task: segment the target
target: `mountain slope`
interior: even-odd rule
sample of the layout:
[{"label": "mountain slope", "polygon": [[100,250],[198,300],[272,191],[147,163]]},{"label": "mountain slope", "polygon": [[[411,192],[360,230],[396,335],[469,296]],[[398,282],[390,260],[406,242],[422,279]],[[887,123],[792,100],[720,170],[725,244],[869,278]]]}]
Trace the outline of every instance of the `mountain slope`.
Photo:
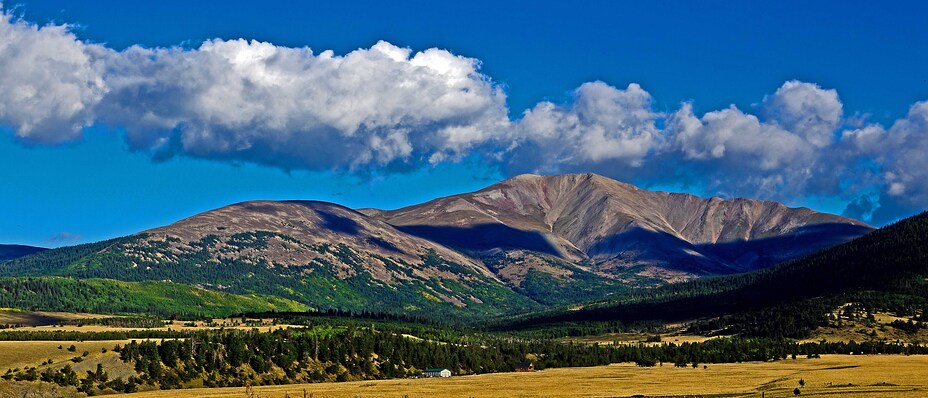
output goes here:
[{"label": "mountain slope", "polygon": [[0,244],[0,262],[7,261],[33,254],[46,250],[45,248],[21,245],[16,245]]},{"label": "mountain slope", "polygon": [[744,333],[760,335],[771,333],[776,336],[801,337],[827,320],[827,316],[839,306],[854,302],[872,311],[886,310],[902,314],[925,314],[928,307],[928,213],[922,213],[848,242],[778,266],[746,274],[709,278],[632,293],[602,302],[588,305],[577,311],[556,311],[545,315],[528,317],[519,322],[523,326],[584,321],[630,321],[653,320],[673,321],[727,315],[720,324]]},{"label": "mountain slope", "polygon": [[236,295],[211,291],[181,284],[157,281],[135,282],[125,282],[102,279],[75,280],[71,278],[42,277],[38,278],[0,278],[0,307],[30,310],[48,310],[68,312],[150,314],[165,316],[223,317],[250,311],[256,312],[273,311],[307,311],[309,307],[294,301],[259,295]]},{"label": "mountain slope", "polygon": [[441,243],[479,257],[500,250],[521,250],[565,260],[601,276],[630,280],[655,279],[663,281],[679,281],[699,276],[741,272],[761,268],[843,242],[868,232],[873,228],[857,221],[804,208],[790,208],[774,202],[743,199],[700,198],[692,195],[649,191],[593,174],[547,176],[521,175],[472,193],[451,196],[392,211],[361,210],[406,232]]},{"label": "mountain slope", "polygon": [[0,276],[35,276],[52,275],[85,278],[107,278],[128,281],[170,281],[237,294],[265,294],[292,300],[314,307],[361,311],[493,314],[534,308],[538,305],[510,290],[480,264],[440,245],[402,232],[385,223],[339,205],[321,202],[295,201],[282,202],[258,201],[241,203],[202,213],[167,226],[99,244],[50,251],[3,264],[0,268]]}]

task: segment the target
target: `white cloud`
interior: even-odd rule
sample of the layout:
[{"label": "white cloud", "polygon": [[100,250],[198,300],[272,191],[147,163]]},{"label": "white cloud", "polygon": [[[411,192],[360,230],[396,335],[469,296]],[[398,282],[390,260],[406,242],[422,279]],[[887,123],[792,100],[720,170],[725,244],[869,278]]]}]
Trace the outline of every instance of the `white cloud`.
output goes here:
[{"label": "white cloud", "polygon": [[685,104],[669,119],[668,128],[672,135],[675,146],[687,159],[702,160],[723,159],[732,166],[763,170],[774,170],[789,166],[805,166],[811,158],[812,150],[802,138],[773,124],[761,123],[756,116],[747,114],[732,106],[727,109],[708,113],[697,119],[690,104]]},{"label": "white cloud", "polygon": [[785,83],[772,95],[764,98],[763,105],[763,112],[767,118],[778,124],[784,129],[798,135],[816,147],[825,147],[833,143],[835,136],[835,132],[841,120],[843,108],[835,89],[824,90],[817,85],[793,80]]},{"label": "white cloud", "polygon": [[68,27],[52,25],[41,27],[14,18],[0,7],[0,123],[14,128],[17,136],[26,141],[36,143],[55,143],[74,139],[80,136],[82,128],[93,123],[92,109],[106,92],[106,86],[92,60],[87,53],[88,46],[78,40],[68,31]]},{"label": "white cloud", "polygon": [[625,89],[618,89],[601,82],[584,83],[574,91],[572,102],[560,106],[549,102],[543,102],[526,111],[521,119],[514,126],[515,137],[523,143],[523,150],[531,153],[516,154],[535,163],[528,167],[540,171],[554,171],[598,163],[613,163],[628,166],[638,166],[648,154],[660,144],[661,138],[655,123],[660,115],[652,110],[652,97],[637,84],[631,84]]},{"label": "white cloud", "polygon": [[873,222],[880,223],[890,221],[902,215],[924,210],[928,207],[928,100],[913,105],[905,117],[898,120],[888,129],[875,124],[868,125],[862,128],[843,132],[841,140],[858,158],[871,162],[876,169],[877,177],[869,181],[869,188],[878,192],[879,198],[878,202],[861,202],[872,206],[868,209],[873,215]]},{"label": "white cloud", "polygon": [[928,206],[928,101],[913,104],[905,118],[897,120],[878,144],[878,148],[882,151],[883,168],[888,186],[888,193],[904,203],[916,206]]},{"label": "white cloud", "polygon": [[479,71],[479,61],[433,48],[419,53],[384,42],[337,57],[330,50],[315,55],[311,49],[279,47],[269,43],[241,40],[205,42],[196,50],[130,48],[123,52],[103,51],[100,55],[106,66],[104,77],[112,89],[99,108],[101,121],[127,127],[130,142],[137,148],[215,158],[236,158],[295,168],[353,168],[438,157],[456,158],[473,146],[487,141],[508,122],[504,93]]},{"label": "white cloud", "polygon": [[[691,104],[686,103],[667,119],[666,129],[673,143],[667,150],[665,158],[676,158],[679,165],[689,171],[686,177],[704,181],[702,186],[711,192],[726,192],[733,195],[782,199],[795,193],[807,184],[817,159],[814,147],[797,134],[786,130],[776,124],[762,122],[756,116],[744,113],[734,106],[718,111],[709,112],[700,117],[694,115]],[[659,164],[652,167],[663,167]]]},{"label": "white cloud", "polygon": [[872,155],[878,155],[881,151],[881,144],[885,137],[886,131],[882,126],[874,124],[870,124],[859,129],[842,131],[841,140],[843,144],[850,146],[851,149],[857,153]]}]

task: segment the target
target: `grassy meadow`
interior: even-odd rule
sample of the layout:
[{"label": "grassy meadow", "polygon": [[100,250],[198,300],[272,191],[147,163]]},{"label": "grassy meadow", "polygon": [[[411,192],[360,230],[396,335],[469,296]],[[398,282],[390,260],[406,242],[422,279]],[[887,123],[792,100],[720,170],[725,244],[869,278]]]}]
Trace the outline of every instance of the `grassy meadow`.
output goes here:
[{"label": "grassy meadow", "polygon": [[[643,368],[628,364],[617,364],[599,367],[550,369],[532,373],[503,373],[435,379],[410,379],[254,387],[254,396],[263,398],[304,397],[303,392],[314,398],[335,397],[389,398],[422,397],[502,398],[507,397],[630,397],[635,396],[664,397],[700,396],[723,397],[793,397],[795,388],[799,388],[802,396],[892,397],[923,397],[928,395],[928,357],[878,355],[870,356],[826,355],[819,359],[803,359],[733,364],[711,364],[704,368],[676,368],[666,364],[662,367]],[[142,392],[126,395],[133,398],[173,398],[177,397],[204,398],[246,397],[245,388],[216,388]],[[800,388],[800,379],[806,383]]]},{"label": "grassy meadow", "polygon": [[[0,375],[8,369],[23,368],[29,366],[37,366],[41,369],[45,366],[38,366],[48,360],[52,360],[52,366],[71,364],[75,369],[85,367],[92,364],[95,368],[96,364],[114,356],[118,361],[118,354],[110,351],[116,344],[123,345],[130,340],[111,340],[109,341],[85,341],[81,342],[69,341],[0,341]],[[76,357],[82,357],[81,362],[75,363],[70,360]],[[73,352],[67,349],[72,345],[76,348]],[[84,357],[83,352],[88,352],[88,356]],[[104,348],[107,352],[103,353]]]},{"label": "grassy meadow", "polygon": [[[354,397],[487,397],[678,397],[689,396],[722,397],[792,397],[796,388],[800,388],[800,396],[897,397],[928,397],[928,356],[878,355],[824,355],[818,359],[799,358],[776,361],[700,365],[696,368],[678,368],[669,363],[650,368],[624,363],[592,367],[554,368],[532,373],[497,373],[454,377],[447,379],[401,379],[258,386],[246,393],[245,387],[177,389],[145,391],[125,395],[129,397],[165,398],[184,397],[275,398],[296,397]],[[0,341],[0,373],[13,369],[34,366],[39,370],[71,366],[79,375],[94,370],[100,363],[111,378],[120,377],[126,379],[137,374],[129,363],[122,362],[112,349],[116,344],[124,345],[131,340],[107,340],[103,341]],[[25,326],[15,329],[27,331],[70,331],[93,332],[139,329],[98,325],[49,325],[50,321],[88,319],[96,315],[72,313],[33,313],[6,311],[0,314]],[[73,397],[85,396],[72,387],[61,387],[48,383],[0,380],[0,397]],[[239,318],[189,322],[178,321],[155,330],[250,329],[254,327],[264,332],[289,325],[274,325],[272,319],[254,319],[245,324]],[[886,325],[897,318],[878,313],[874,322],[844,323],[842,333],[852,338],[875,330],[889,338],[894,331]],[[575,343],[624,344],[642,343],[656,335],[628,333],[564,339]],[[666,333],[661,336],[661,343],[651,341],[646,344],[704,342],[708,337]],[[67,350],[73,343],[75,350]],[[139,386],[144,390],[152,386]]]}]

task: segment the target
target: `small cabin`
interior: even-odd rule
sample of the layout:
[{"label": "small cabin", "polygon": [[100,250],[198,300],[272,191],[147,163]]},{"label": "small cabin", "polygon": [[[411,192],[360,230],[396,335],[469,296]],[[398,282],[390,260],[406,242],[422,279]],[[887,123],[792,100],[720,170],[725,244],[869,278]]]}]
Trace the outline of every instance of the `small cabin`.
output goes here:
[{"label": "small cabin", "polygon": [[534,364],[530,362],[521,362],[516,364],[515,371],[518,372],[534,372],[535,370]]},{"label": "small cabin", "polygon": [[442,377],[444,378],[451,377],[452,374],[450,370],[442,368],[429,368],[422,372],[422,377]]}]

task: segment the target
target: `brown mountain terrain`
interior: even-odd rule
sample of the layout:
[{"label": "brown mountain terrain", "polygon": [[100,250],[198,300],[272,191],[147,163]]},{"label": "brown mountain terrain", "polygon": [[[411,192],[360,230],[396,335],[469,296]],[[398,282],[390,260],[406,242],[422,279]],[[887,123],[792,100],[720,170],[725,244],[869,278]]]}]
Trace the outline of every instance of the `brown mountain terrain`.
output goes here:
[{"label": "brown mountain terrain", "polygon": [[149,230],[124,238],[53,273],[84,278],[110,278],[131,281],[169,281],[238,294],[262,294],[294,300],[315,307],[357,311],[404,312],[414,313],[442,308],[490,314],[534,308],[537,304],[511,290],[481,263],[439,244],[402,232],[382,221],[337,204],[311,201],[250,201],[236,204],[198,214],[166,226]]},{"label": "brown mountain terrain", "polygon": [[[208,247],[208,252],[215,258],[234,258],[253,263],[264,262],[273,267],[300,267],[319,259],[333,265],[337,275],[346,276],[368,271],[385,281],[406,278],[405,274],[399,274],[384,267],[382,257],[412,264],[422,262],[421,258],[429,249],[445,259],[464,265],[474,272],[492,276],[482,265],[457,252],[435,243],[400,231],[382,221],[336,204],[314,201],[249,201],[228,206],[198,214],[167,226],[140,232],[151,242],[167,242],[177,254],[200,249],[191,243],[213,235],[217,243]],[[236,235],[258,232],[273,233],[273,237],[260,246],[235,244]],[[357,261],[349,261],[336,255],[335,250],[320,250],[324,245],[331,248],[348,247]],[[412,273],[425,278],[439,275],[435,270],[418,267]]]},{"label": "brown mountain terrain", "polygon": [[[361,210],[406,232],[458,249],[475,257],[504,256],[554,258],[602,276],[641,281],[656,278],[666,282],[706,275],[740,272],[764,267],[846,241],[873,229],[858,221],[805,208],[790,208],[775,202],[744,199],[701,198],[693,195],[650,191],[594,174],[552,176],[520,175],[475,192],[451,196],[392,211]],[[504,266],[498,273],[518,275]]]},{"label": "brown mountain terrain", "polygon": [[201,213],[172,224],[115,240],[48,251],[2,263],[0,276],[61,276],[178,283],[235,294],[257,294],[292,300],[311,307],[361,311],[456,314],[461,313],[497,314],[600,299],[635,286],[653,286],[702,276],[735,273],[763,267],[845,241],[872,230],[869,226],[846,218],[764,201],[741,199],[700,198],[692,195],[647,191],[600,176],[590,174],[549,176],[521,175],[475,192],[446,197],[398,210],[350,209],[336,204],[310,201],[260,201],[244,202]]}]

